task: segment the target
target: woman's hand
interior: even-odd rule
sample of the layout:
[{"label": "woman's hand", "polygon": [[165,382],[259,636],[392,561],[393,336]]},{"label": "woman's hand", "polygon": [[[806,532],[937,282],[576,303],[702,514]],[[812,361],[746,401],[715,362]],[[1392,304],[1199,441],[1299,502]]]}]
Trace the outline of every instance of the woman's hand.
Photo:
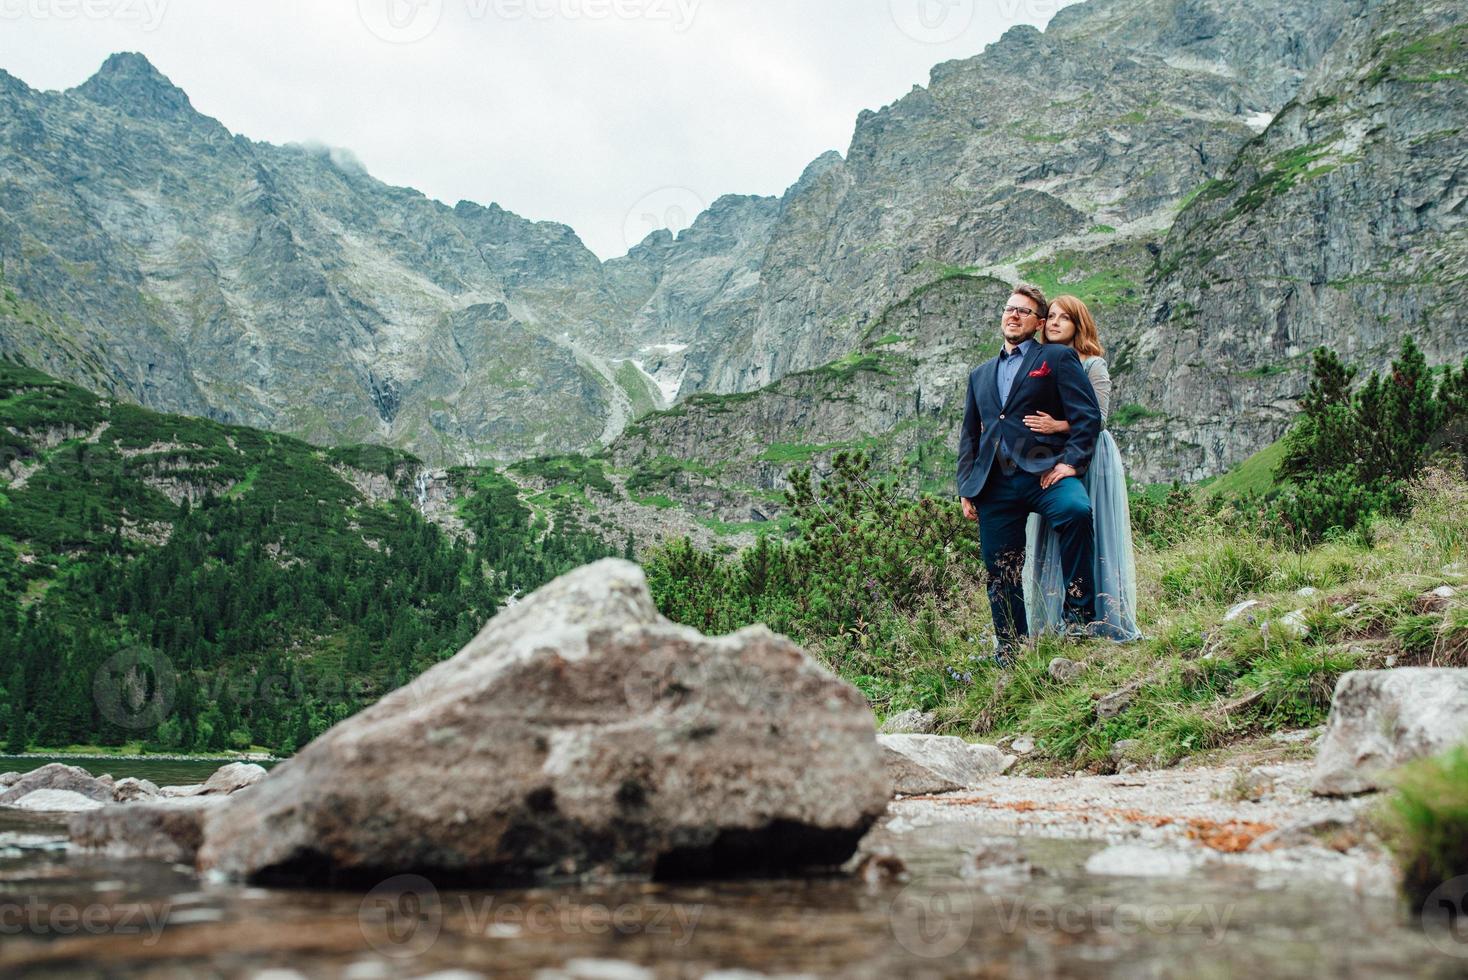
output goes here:
[{"label": "woman's hand", "polygon": [[1070,427],[1069,422],[1065,420],[1058,420],[1053,418],[1046,413],[1041,412],[1031,415],[1025,416],[1023,420],[1025,425],[1033,431],[1046,434],[1053,434],[1069,432]]}]

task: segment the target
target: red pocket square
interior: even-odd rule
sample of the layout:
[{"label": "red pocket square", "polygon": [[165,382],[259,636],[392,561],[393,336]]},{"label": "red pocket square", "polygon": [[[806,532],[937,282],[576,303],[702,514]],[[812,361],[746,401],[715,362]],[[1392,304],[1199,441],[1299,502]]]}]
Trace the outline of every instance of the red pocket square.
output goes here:
[{"label": "red pocket square", "polygon": [[1048,362],[1042,362],[1042,365],[1037,369],[1030,371],[1028,376],[1032,378],[1041,378],[1049,376],[1051,372]]}]

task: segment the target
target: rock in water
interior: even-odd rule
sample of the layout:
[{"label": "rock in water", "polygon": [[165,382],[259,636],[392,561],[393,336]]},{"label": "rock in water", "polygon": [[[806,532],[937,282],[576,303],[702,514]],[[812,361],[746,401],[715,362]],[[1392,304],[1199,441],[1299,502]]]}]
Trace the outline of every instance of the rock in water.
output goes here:
[{"label": "rock in water", "polygon": [[657,614],[640,568],[610,559],[573,571],[496,616],[462,651],[371,707],[331,729],[208,817],[198,867],[256,881],[367,884],[410,870],[473,883],[552,874],[645,873],[663,877],[782,871],[840,865],[886,806],[889,789],[870,710],[861,695],[790,642],[757,625],[717,639],[669,622]]},{"label": "rock in water", "polygon": [[114,795],[114,787],[111,779],[102,780],[92,776],[84,769],[59,763],[50,763],[21,776],[0,793],[0,804],[13,804],[31,792],[38,790],[58,790],[78,793],[95,801],[112,802]]},{"label": "rock in water", "polygon": [[155,798],[159,793],[159,787],[150,780],[131,777],[124,777],[116,782],[114,789],[114,798],[118,803]]},{"label": "rock in water", "polygon": [[210,809],[222,805],[226,798],[222,796],[198,796],[189,798],[150,800],[109,806],[72,816],[69,826],[71,841],[78,846],[117,857],[147,858],[177,863],[194,861],[201,840],[204,818]]},{"label": "rock in water", "polygon": [[206,781],[200,791],[201,795],[227,795],[254,784],[263,779],[267,771],[261,766],[251,763],[236,763],[228,763],[216,770]]},{"label": "rock in water", "polygon": [[1336,686],[1326,729],[1317,753],[1312,789],[1320,795],[1348,795],[1381,788],[1381,777],[1392,768],[1468,740],[1468,668],[1397,668],[1388,670],[1351,671],[1342,676]]},{"label": "rock in water", "polygon": [[55,789],[37,789],[19,798],[10,805],[23,810],[58,812],[76,812],[99,809],[108,805],[103,802],[73,790]]}]

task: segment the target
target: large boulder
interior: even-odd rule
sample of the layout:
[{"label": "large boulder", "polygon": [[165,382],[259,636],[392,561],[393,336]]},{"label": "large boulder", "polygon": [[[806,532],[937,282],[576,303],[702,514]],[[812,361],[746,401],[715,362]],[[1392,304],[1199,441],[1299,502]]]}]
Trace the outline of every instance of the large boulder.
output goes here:
[{"label": "large boulder", "polygon": [[257,764],[234,762],[220,767],[204,783],[201,790],[201,795],[225,795],[233,793],[259,782],[268,773],[265,768]]},{"label": "large boulder", "polygon": [[878,735],[883,751],[883,759],[895,794],[904,795],[930,794],[975,787],[991,776],[1004,772],[1016,759],[993,746],[969,743],[958,737],[914,734]]},{"label": "large boulder", "polygon": [[95,778],[85,769],[60,763],[51,763],[20,776],[0,793],[0,805],[12,805],[25,796],[37,790],[59,790],[77,793],[97,801],[111,802],[115,793],[111,777]]},{"label": "large boulder", "polygon": [[400,872],[438,873],[459,881],[486,882],[544,874],[641,873],[667,877],[777,871],[841,864],[886,806],[889,793],[870,711],[861,695],[790,642],[759,626],[715,639],[662,619],[653,605],[642,570],[626,561],[606,560],[565,575],[496,617],[460,653],[327,732],[208,817],[198,867],[256,881],[365,884]]},{"label": "large boulder", "polygon": [[1381,776],[1397,766],[1468,741],[1468,668],[1398,668],[1389,670],[1352,671],[1343,675],[1337,683],[1326,729],[1319,746],[1312,782],[1313,791],[1322,795],[1350,795],[1382,788]]},{"label": "large boulder", "polygon": [[176,863],[193,863],[202,840],[204,817],[209,810],[224,803],[227,797],[213,795],[188,798],[151,800],[113,805],[74,815],[69,822],[70,837],[74,845],[118,857],[148,858]]}]

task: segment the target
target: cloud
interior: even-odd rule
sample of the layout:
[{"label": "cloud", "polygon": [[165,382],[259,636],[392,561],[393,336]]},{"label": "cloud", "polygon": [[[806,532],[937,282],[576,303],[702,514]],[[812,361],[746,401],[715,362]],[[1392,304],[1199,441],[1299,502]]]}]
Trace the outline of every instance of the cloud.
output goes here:
[{"label": "cloud", "polygon": [[[927,78],[936,62],[971,56],[1017,21],[1041,24],[1055,11],[1054,0],[529,0],[386,0],[188,0],[173,0],[150,31],[144,19],[75,19],[64,22],[28,14],[6,21],[0,34],[0,66],[35,86],[60,89],[81,83],[114,50],[140,50],[189,95],[197,108],[251,139],[319,147],[344,171],[368,170],[379,179],[416,188],[451,205],[461,199],[497,204],[530,218],[568,223],[603,259],[624,253],[628,214],[652,192],[679,187],[708,202],[725,193],[780,194],[822,151],[846,150],[858,111],[890,103]],[[916,39],[898,25],[917,2],[964,14],[951,30]],[[429,14],[437,18],[423,37],[401,44],[381,39],[387,23],[420,32]]]}]

